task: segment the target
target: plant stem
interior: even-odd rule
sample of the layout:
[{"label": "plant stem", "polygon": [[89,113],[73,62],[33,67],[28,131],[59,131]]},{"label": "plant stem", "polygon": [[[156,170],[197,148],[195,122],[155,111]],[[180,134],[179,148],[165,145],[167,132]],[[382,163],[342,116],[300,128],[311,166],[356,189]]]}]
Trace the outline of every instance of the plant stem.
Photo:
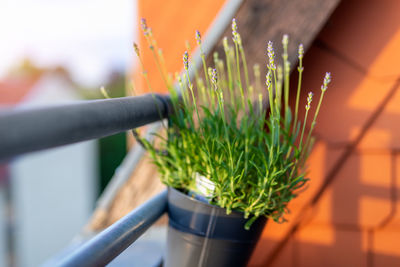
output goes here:
[{"label": "plant stem", "polygon": [[237,105],[234,94],[233,89],[233,85],[232,72],[230,58],[229,52],[229,48],[225,48],[225,53],[226,61],[228,76],[228,85],[231,99],[231,103],[235,106]]},{"label": "plant stem", "polygon": [[154,100],[156,107],[157,110],[161,119],[161,123],[164,129],[168,129],[167,128],[162,118],[162,115],[159,107],[157,103],[155,95],[149,80],[148,78],[147,71],[145,70],[143,62],[141,56],[138,54],[139,61],[142,69],[142,75],[143,75],[146,82],[148,88]]},{"label": "plant stem", "polygon": [[145,38],[151,51],[152,51],[153,57],[155,60],[157,68],[162,78],[165,85],[166,85],[167,89],[169,88],[169,85],[166,78],[166,73],[165,75],[161,67],[157,53],[155,52],[155,48],[157,48],[157,44],[154,38],[153,37],[151,30],[148,35],[147,33],[145,36]]},{"label": "plant stem", "polygon": [[283,57],[284,61],[283,65],[284,77],[284,90],[285,108],[285,119],[289,108],[289,84],[290,64],[288,60],[287,47],[288,46],[284,46],[284,50]]},{"label": "plant stem", "polygon": [[244,94],[242,85],[241,81],[240,66],[239,56],[238,45],[236,41],[235,43],[235,56],[236,60],[237,74],[237,80],[240,91],[241,96],[242,100],[242,105],[244,111],[246,106],[245,103]]},{"label": "plant stem", "polygon": [[250,85],[248,71],[247,67],[247,63],[243,47],[241,44],[239,47],[240,55],[241,53],[242,62],[244,69],[245,80],[246,84],[246,88],[249,89]]},{"label": "plant stem", "polygon": [[191,83],[189,75],[189,71],[187,70],[186,69],[186,74],[188,83],[188,87],[189,87],[192,97],[193,104],[197,115],[198,122],[200,125],[200,118],[197,106],[196,100],[194,94],[193,88],[193,84]]},{"label": "plant stem", "polygon": [[298,78],[298,82],[296,98],[295,115],[292,134],[294,134],[297,130],[298,111],[299,105],[299,101],[301,89],[302,77],[302,73],[304,69],[302,65],[302,57],[300,57],[299,60],[298,72],[299,74]]},{"label": "plant stem", "polygon": [[307,147],[310,141],[311,136],[316,123],[316,119],[318,115],[320,108],[325,92],[326,91],[322,91],[320,96],[316,111],[314,115],[313,121],[312,121],[310,130],[309,131],[304,147],[306,151],[308,149]]},{"label": "plant stem", "polygon": [[307,120],[308,112],[310,110],[306,109],[305,117],[304,120],[301,134],[299,146],[299,149],[301,152],[302,148],[302,144],[304,133]]}]

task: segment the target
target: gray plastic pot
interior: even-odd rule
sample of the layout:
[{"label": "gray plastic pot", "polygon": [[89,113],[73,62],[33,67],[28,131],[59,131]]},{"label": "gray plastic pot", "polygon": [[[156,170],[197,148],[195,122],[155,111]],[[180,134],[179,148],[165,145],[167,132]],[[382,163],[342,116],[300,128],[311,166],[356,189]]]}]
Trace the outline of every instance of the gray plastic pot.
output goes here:
[{"label": "gray plastic pot", "polygon": [[248,261],[266,223],[267,219],[263,217],[258,218],[252,225],[249,230],[245,230],[244,226],[247,221],[241,212],[233,212],[227,216],[225,209],[199,201],[184,194],[173,188],[168,188],[168,207],[169,223],[166,253],[163,266],[168,267],[184,267],[203,266],[212,267],[235,266],[246,266]]}]

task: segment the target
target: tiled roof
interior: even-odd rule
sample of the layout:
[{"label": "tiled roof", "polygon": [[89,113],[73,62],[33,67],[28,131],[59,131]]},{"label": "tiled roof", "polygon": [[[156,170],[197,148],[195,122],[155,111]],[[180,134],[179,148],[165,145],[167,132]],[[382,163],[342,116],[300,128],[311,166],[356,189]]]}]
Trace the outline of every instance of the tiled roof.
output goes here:
[{"label": "tiled roof", "polygon": [[7,78],[1,81],[0,82],[0,106],[12,106],[20,102],[25,96],[31,90],[38,80],[38,77],[28,77],[26,78]]}]

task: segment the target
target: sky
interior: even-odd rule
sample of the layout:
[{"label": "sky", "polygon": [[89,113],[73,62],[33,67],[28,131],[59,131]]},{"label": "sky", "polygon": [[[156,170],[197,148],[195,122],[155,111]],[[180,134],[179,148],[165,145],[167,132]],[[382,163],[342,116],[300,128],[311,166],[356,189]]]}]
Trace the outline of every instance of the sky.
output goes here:
[{"label": "sky", "polygon": [[105,81],[109,72],[114,68],[122,70],[132,67],[132,43],[136,34],[134,25],[136,13],[136,0],[120,0],[116,1],[106,0],[0,0],[0,79],[6,74],[8,69],[27,56],[40,66],[51,66],[60,64],[68,68],[75,80],[89,86],[101,86]]}]

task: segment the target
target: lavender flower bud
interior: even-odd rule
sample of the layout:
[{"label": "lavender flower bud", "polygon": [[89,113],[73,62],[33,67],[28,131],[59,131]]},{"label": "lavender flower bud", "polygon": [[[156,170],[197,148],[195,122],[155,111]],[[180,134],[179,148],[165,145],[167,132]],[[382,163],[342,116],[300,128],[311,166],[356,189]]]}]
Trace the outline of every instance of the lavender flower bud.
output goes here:
[{"label": "lavender flower bud", "polygon": [[326,91],[329,83],[330,83],[331,79],[331,75],[330,72],[327,72],[324,79],[323,85],[321,86],[321,90],[324,91]]},{"label": "lavender flower bud", "polygon": [[196,29],[195,38],[196,40],[198,45],[201,45],[201,35],[199,31],[197,30]]},{"label": "lavender flower bud", "polygon": [[298,56],[299,60],[303,59],[304,53],[304,49],[303,44],[300,44],[298,48]]},{"label": "lavender flower bud", "polygon": [[311,101],[312,103],[313,94],[314,93],[310,92],[308,94],[307,101],[306,110],[309,110],[310,109]]},{"label": "lavender flower bud", "polygon": [[268,90],[270,90],[272,83],[271,71],[269,69],[266,76],[266,85]]},{"label": "lavender flower bud", "polygon": [[141,26],[144,33],[144,35],[147,35],[145,36],[149,35],[149,33],[146,20],[145,18],[141,18]]},{"label": "lavender flower bud", "polygon": [[236,42],[238,41],[238,37],[236,36],[238,36],[237,29],[236,19],[234,17],[232,20],[232,29],[233,41]]},{"label": "lavender flower bud", "polygon": [[288,45],[289,40],[289,36],[286,34],[284,34],[282,40],[283,47],[287,47]]},{"label": "lavender flower bud", "polygon": [[211,74],[211,81],[215,88],[216,89],[217,89],[217,85],[218,79],[217,75],[217,71],[214,67],[214,69],[212,69]]},{"label": "lavender flower bud", "polygon": [[137,56],[139,56],[139,48],[137,44],[135,43],[133,43],[134,50]]},{"label": "lavender flower bud", "polygon": [[273,70],[277,69],[276,68],[275,61],[274,63],[275,56],[273,48],[273,44],[272,41],[269,41],[267,47],[267,54],[269,59],[269,63],[268,67]]},{"label": "lavender flower bud", "polygon": [[185,51],[183,55],[183,62],[185,70],[188,70],[189,64],[188,60],[189,56],[187,51]]}]

